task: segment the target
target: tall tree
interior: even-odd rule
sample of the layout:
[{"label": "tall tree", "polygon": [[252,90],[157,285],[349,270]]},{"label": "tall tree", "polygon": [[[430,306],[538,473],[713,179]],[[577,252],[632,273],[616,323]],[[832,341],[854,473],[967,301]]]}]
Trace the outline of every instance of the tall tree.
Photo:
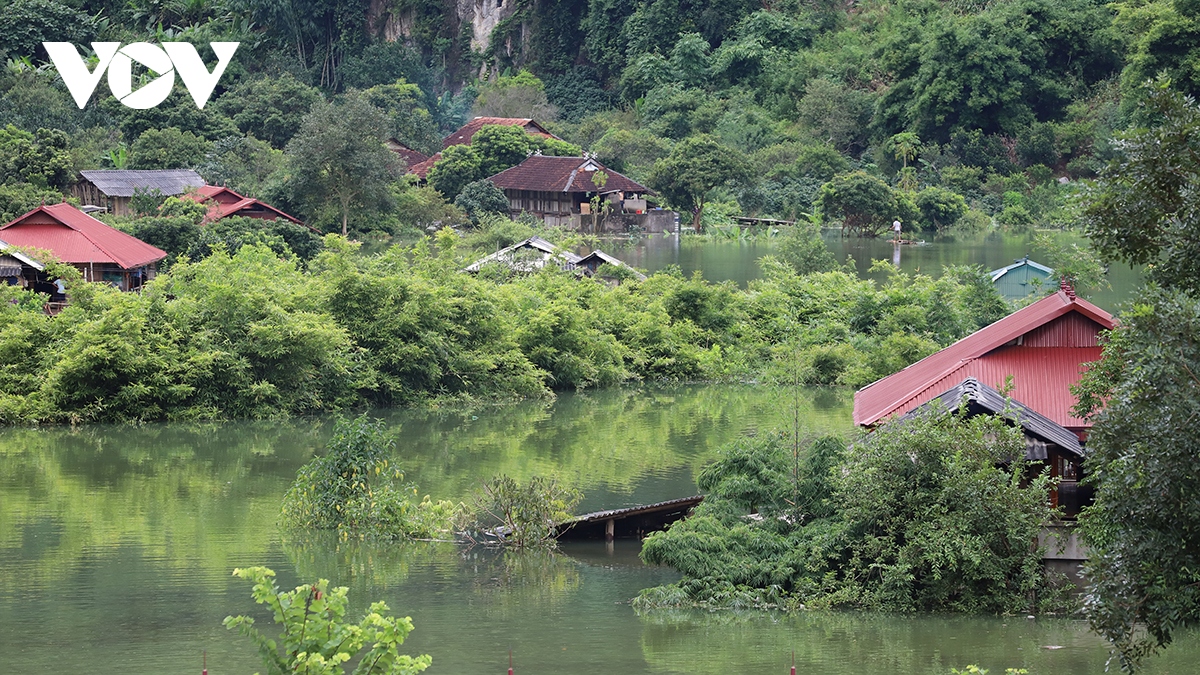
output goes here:
[{"label": "tall tree", "polygon": [[1093,556],[1086,566],[1088,585],[1085,605],[1091,626],[1112,643],[1123,670],[1132,671],[1142,658],[1169,644],[1179,629],[1200,623],[1200,529],[1200,479],[1195,471],[1200,435],[1196,419],[1200,406],[1200,250],[1196,235],[1200,220],[1200,198],[1194,187],[1200,180],[1200,112],[1192,99],[1172,92],[1164,80],[1149,88],[1148,105],[1162,123],[1156,128],[1132,132],[1122,140],[1123,156],[1111,163],[1088,194],[1084,212],[1088,235],[1106,258],[1148,265],[1150,279],[1160,285],[1145,292],[1123,314],[1105,349],[1103,361],[1086,374],[1080,388],[1080,410],[1094,419],[1087,467],[1096,490],[1096,503],[1080,520]]},{"label": "tall tree", "polygon": [[749,173],[749,166],[737,153],[719,143],[715,138],[709,135],[697,135],[678,143],[667,157],[656,162],[649,178],[650,185],[663,194],[673,206],[690,209],[692,216],[692,226],[699,233],[702,229],[701,218],[708,194],[716,187],[731,182],[745,179]]},{"label": "tall tree", "polygon": [[304,119],[298,132],[288,144],[286,153],[297,201],[306,205],[311,214],[318,214],[333,207],[340,216],[342,234],[346,236],[351,209],[378,210],[385,207],[389,198],[388,186],[398,170],[395,155],[383,145],[386,135],[386,119],[379,109],[357,96],[349,96],[339,103],[318,102]]}]

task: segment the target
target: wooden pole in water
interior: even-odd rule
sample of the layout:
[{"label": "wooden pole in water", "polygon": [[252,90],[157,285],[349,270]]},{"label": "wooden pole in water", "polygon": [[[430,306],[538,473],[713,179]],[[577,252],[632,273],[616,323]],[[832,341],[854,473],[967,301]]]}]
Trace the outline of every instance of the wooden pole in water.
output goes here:
[{"label": "wooden pole in water", "polygon": [[792,663],[790,671],[790,675],[796,675],[795,658],[794,654],[794,650],[792,650]]},{"label": "wooden pole in water", "polygon": [[509,662],[508,675],[513,675],[512,654],[511,648],[510,647],[509,654]]},{"label": "wooden pole in water", "polygon": [[202,653],[202,675],[207,675],[206,656],[206,649]]}]

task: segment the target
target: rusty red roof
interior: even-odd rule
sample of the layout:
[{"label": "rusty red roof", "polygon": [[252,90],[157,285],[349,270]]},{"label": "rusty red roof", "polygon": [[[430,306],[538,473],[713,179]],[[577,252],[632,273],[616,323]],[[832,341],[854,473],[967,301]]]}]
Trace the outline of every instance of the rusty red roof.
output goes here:
[{"label": "rusty red roof", "polygon": [[476,117],[448,136],[443,141],[443,149],[456,145],[464,144],[470,145],[475,134],[485,125],[519,126],[524,128],[527,133],[546,138],[558,138],[534,120],[529,118],[480,117]]},{"label": "rusty red roof", "polygon": [[[221,186],[205,185],[185,194],[181,198],[208,205],[208,210],[203,220],[206,223],[236,215],[243,215],[256,218],[266,212],[299,225],[305,225],[299,219],[283,211],[257,199],[246,197],[227,187]],[[313,232],[319,232],[312,227]]]},{"label": "rusty red roof", "polygon": [[969,376],[1000,390],[1010,374],[1013,378],[1012,397],[1064,427],[1082,429],[1090,425],[1070,415],[1070,409],[1076,404],[1069,388],[1079,381],[1085,364],[1100,359],[1101,351],[1097,341],[1100,330],[1115,328],[1115,321],[1109,313],[1086,301],[1060,290],[887,377],[881,379],[856,392],[853,415],[854,423],[868,427],[893,414],[903,414],[931,400]]},{"label": "rusty red roof", "polygon": [[598,171],[603,171],[608,177],[602,192],[616,191],[641,193],[650,192],[648,188],[602,165],[594,159],[583,157],[560,157],[532,155],[516,166],[489,177],[496,186],[502,189],[576,193],[596,192],[601,190],[592,182],[592,176]]},{"label": "rusty red roof", "polygon": [[402,143],[393,139],[389,139],[386,143],[387,147],[403,159],[406,167],[411,167],[427,160],[429,156]]},{"label": "rusty red roof", "polygon": [[4,241],[15,246],[31,247],[49,250],[62,262],[77,264],[93,264],[113,263],[125,269],[131,269],[163,260],[167,255],[164,251],[109,226],[65,203],[53,205],[43,205],[0,227]]},{"label": "rusty red roof", "polygon": [[408,166],[407,172],[418,176],[422,179],[425,179],[429,171],[437,161],[441,159],[442,154],[439,152],[420,162]]}]

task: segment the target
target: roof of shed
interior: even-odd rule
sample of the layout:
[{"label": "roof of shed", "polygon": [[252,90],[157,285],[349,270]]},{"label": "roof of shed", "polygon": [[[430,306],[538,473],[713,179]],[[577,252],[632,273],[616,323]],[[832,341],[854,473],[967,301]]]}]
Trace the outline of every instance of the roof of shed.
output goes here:
[{"label": "roof of shed", "polygon": [[531,118],[481,117],[475,117],[460,128],[446,137],[443,141],[443,149],[456,145],[464,144],[470,145],[475,134],[485,125],[515,126],[525,127],[527,132],[537,136],[548,138],[559,138]]},{"label": "roof of shed", "polygon": [[[973,377],[969,377],[930,401],[904,415],[903,419],[910,418],[929,408],[957,410],[961,403],[967,403],[967,413],[1001,415],[1022,427],[1025,432],[1044,442],[1053,443],[1080,458],[1084,455],[1077,435],[1021,402],[1007,397]],[[1027,459],[1045,459],[1045,456],[1038,457],[1034,456]]]},{"label": "roof of shed", "polygon": [[1026,257],[1016,261],[1012,264],[992,271],[989,274],[993,283],[1009,272],[1026,266],[1050,276],[1054,273],[1053,269],[1040,264]]},{"label": "roof of shed", "polygon": [[0,254],[13,258],[20,263],[31,267],[38,271],[43,271],[44,267],[41,263],[22,253],[12,245],[4,241],[0,240]]},{"label": "roof of shed", "polygon": [[[498,188],[504,189],[572,193],[607,192],[651,192],[648,188],[619,173],[605,167],[593,158],[581,157],[559,157],[540,155],[531,155],[520,164],[494,175],[489,178]],[[602,171],[609,177],[601,190],[591,180],[597,171]]]},{"label": "roof of shed", "polygon": [[73,264],[112,263],[128,270],[163,260],[167,254],[160,249],[105,224],[65,203],[41,206],[0,227],[4,240],[10,244],[50,250],[60,261]]},{"label": "roof of shed", "polygon": [[[902,414],[928,401],[968,377],[999,385],[1009,376],[1014,377],[1012,393],[1029,406],[1064,427],[1087,427],[1089,423],[1070,414],[1075,401],[1069,387],[1079,380],[1084,364],[1098,360],[1102,354],[1095,337],[1098,330],[1115,328],[1115,321],[1109,313],[1086,301],[1060,290],[1016,312],[893,374],[874,382],[855,393],[853,418],[856,425],[870,426],[892,414]],[[1042,327],[1070,346],[1033,346],[1019,339]]]},{"label": "roof of shed", "polygon": [[94,184],[101,192],[110,197],[133,197],[135,190],[142,191],[158,190],[162,195],[169,196],[183,194],[187,189],[201,187],[206,183],[197,172],[189,169],[170,169],[168,170],[88,170],[80,172],[83,177]]},{"label": "roof of shed", "polygon": [[[491,263],[506,264],[511,267],[534,268],[540,268],[549,260],[557,258],[556,264],[565,269],[574,269],[576,265],[582,258],[576,254],[562,249],[539,237],[535,236],[526,239],[504,248],[479,260],[464,268],[465,272],[477,272],[484,266]],[[543,255],[541,259],[535,262],[525,261],[523,265],[514,262],[514,253],[522,249],[526,249],[540,251]],[[532,271],[532,269],[523,269],[520,271]]]}]

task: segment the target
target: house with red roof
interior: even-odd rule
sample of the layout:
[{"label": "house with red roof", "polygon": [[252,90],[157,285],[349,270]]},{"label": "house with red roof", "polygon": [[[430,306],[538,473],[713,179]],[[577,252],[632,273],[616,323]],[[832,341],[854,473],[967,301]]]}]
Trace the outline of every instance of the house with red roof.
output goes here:
[{"label": "house with red roof", "polygon": [[181,198],[207,205],[208,210],[202,222],[207,223],[233,216],[238,216],[273,221],[281,218],[299,225],[305,225],[299,219],[257,199],[246,197],[227,187],[210,185],[205,185],[186,193]]},{"label": "house with red roof", "polygon": [[15,247],[44,249],[52,253],[62,262],[70,264],[80,269],[85,281],[108,282],[123,291],[137,290],[155,276],[157,263],[166,258],[166,252],[107,225],[84,213],[69,203],[41,206],[1,226],[0,239]]},{"label": "house with red roof", "polygon": [[[455,145],[470,145],[475,135],[486,125],[515,126],[521,128],[531,135],[543,138],[561,139],[531,118],[476,117],[443,139],[443,150]],[[395,141],[390,141],[387,146],[405,159],[408,173],[415,174],[423,181],[432,167],[441,157],[440,152],[428,157]]]},{"label": "house with red roof", "polygon": [[[510,203],[510,213],[514,216],[529,213],[552,225],[568,225],[577,227],[586,223],[580,217],[591,214],[591,199],[597,194],[607,201],[613,212],[645,213],[646,209],[645,195],[651,192],[648,188],[621,174],[605,167],[592,157],[559,157],[536,154],[528,157],[520,164],[492,176],[488,179],[504,192]],[[607,176],[600,187],[593,179],[601,172]]]},{"label": "house with red roof", "polygon": [[[1029,412],[1025,419],[1037,419],[1039,432],[1034,433],[1028,423],[1021,423],[1027,438],[1027,457],[1050,465],[1051,476],[1061,478],[1060,488],[1069,490],[1082,475],[1082,453],[1076,443],[1086,442],[1090,422],[1071,413],[1077,402],[1070,388],[1079,382],[1087,365],[1101,359],[1100,332],[1117,326],[1110,313],[1076,296],[1072,288],[1066,284],[1060,290],[1020,310],[891,375],[874,382],[854,394],[853,423],[870,428],[939,401],[956,403],[964,393],[996,397],[1010,401],[1012,410]],[[1040,438],[1043,446],[1030,441]]]}]

